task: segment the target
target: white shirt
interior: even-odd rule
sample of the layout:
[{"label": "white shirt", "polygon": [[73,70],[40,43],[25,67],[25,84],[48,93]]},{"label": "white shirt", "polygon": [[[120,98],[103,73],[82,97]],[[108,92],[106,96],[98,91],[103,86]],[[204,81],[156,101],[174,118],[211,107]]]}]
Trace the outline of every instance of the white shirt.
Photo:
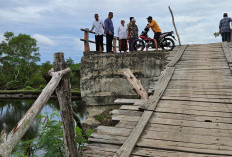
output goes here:
[{"label": "white shirt", "polygon": [[104,33],[104,29],[103,28],[104,24],[102,20],[98,20],[97,22],[96,19],[93,23],[93,27],[95,28],[95,35],[103,35]]},{"label": "white shirt", "polygon": [[127,39],[127,27],[124,25],[123,27],[122,25],[118,27],[118,35],[119,39]]}]

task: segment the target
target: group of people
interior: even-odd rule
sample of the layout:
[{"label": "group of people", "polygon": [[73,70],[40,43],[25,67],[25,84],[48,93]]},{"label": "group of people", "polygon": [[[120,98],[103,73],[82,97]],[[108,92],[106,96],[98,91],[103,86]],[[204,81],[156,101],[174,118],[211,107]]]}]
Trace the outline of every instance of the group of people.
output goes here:
[{"label": "group of people", "polygon": [[[103,43],[103,38],[104,32],[106,35],[106,52],[111,53],[113,53],[112,48],[112,44],[114,36],[114,26],[112,20],[113,16],[113,12],[109,12],[108,16],[103,23],[103,21],[99,19],[99,15],[97,14],[94,15],[95,19],[91,30],[95,29],[95,33],[96,51],[102,51],[104,50]],[[129,41],[129,51],[133,51],[134,49],[132,45],[133,41],[137,39],[138,39],[139,35],[138,34],[138,26],[136,25],[136,21],[134,17],[130,17],[130,21],[126,26],[125,24],[125,20],[121,20],[121,24],[117,29],[117,38],[119,41],[119,51],[122,52],[126,52],[128,49],[127,41]],[[159,37],[161,33],[161,30],[158,24],[155,20],[154,21],[150,15],[147,19],[148,20],[148,24],[146,28],[151,28],[155,34],[154,36],[154,40],[156,48],[156,50],[158,50],[158,46],[157,42]]]},{"label": "group of people", "polygon": [[231,42],[231,35],[232,31],[230,27],[230,23],[232,20],[232,18],[230,17],[228,17],[228,13],[224,13],[223,15],[223,19],[220,20],[219,27],[219,33],[220,33],[222,37],[222,41],[225,42]]}]

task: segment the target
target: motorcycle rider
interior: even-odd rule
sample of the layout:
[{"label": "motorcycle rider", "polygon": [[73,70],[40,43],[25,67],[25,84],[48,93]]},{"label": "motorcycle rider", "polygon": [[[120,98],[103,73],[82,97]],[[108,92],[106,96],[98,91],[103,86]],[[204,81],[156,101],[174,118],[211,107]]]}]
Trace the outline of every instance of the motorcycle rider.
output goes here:
[{"label": "motorcycle rider", "polygon": [[148,24],[146,28],[152,28],[152,29],[154,33],[154,41],[156,49],[157,52],[158,50],[158,45],[157,40],[158,42],[159,37],[161,34],[161,30],[158,24],[155,20],[154,21],[150,15],[147,19],[149,24]]}]

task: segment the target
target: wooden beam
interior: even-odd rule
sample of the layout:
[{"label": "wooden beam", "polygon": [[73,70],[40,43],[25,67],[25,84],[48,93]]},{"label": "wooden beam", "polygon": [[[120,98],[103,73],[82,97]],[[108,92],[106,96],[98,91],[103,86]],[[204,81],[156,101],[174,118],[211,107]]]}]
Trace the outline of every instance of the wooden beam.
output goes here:
[{"label": "wooden beam", "polygon": [[116,53],[116,48],[117,38],[115,36],[113,39],[113,52]]},{"label": "wooden beam", "polygon": [[[70,75],[69,73],[63,77],[56,89],[56,92],[58,99],[60,107],[60,110],[63,127],[63,132],[65,151],[65,156],[68,157],[76,157],[78,156],[76,139],[75,132],[75,127],[74,123],[73,112],[71,104],[72,104],[71,99],[71,88],[70,79]],[[54,54],[54,71],[59,71],[64,69],[68,66],[67,65],[64,59],[64,53],[60,52]]]},{"label": "wooden beam", "polygon": [[120,148],[115,154],[114,157],[129,157],[135,146],[135,144],[136,144],[144,129],[152,115],[153,111],[144,111],[143,115],[142,116],[136,126],[132,131],[130,135],[123,144]]},{"label": "wooden beam", "polygon": [[114,104],[133,104],[139,101],[141,101],[141,99],[116,99],[114,102]]},{"label": "wooden beam", "polygon": [[172,60],[165,66],[167,67],[174,67],[178,61],[179,61],[183,54],[188,45],[184,45],[180,47],[176,53],[176,54]]},{"label": "wooden beam", "polygon": [[128,69],[123,69],[123,74],[124,74],[126,78],[130,83],[136,91],[138,95],[139,95],[141,99],[148,99],[148,95],[144,88],[143,87],[139,79],[138,81],[133,74],[130,69],[126,68]]},{"label": "wooden beam", "polygon": [[[90,32],[86,31],[84,33],[84,41],[85,39],[84,44],[84,51],[89,52],[90,51],[89,42],[88,43],[89,39],[89,33]],[[88,30],[88,28],[85,29]]]},{"label": "wooden beam", "polygon": [[179,45],[181,46],[181,41],[176,27],[175,22],[174,16],[172,10],[170,6],[168,7],[172,17],[172,20],[175,31],[178,38]]},{"label": "wooden beam", "polygon": [[230,48],[228,43],[227,42],[223,42],[222,45],[223,51],[226,58],[228,64],[232,64],[232,55],[231,52],[232,54],[231,48]]},{"label": "wooden beam", "polygon": [[0,156],[7,157],[9,156],[14,148],[20,140],[24,135],[30,126],[34,121],[34,120],[40,112],[44,106],[47,102],[59,83],[63,76],[70,72],[70,70],[68,67],[67,69],[57,72],[50,72],[50,73],[52,76],[52,78],[43,90],[42,92],[31,107],[23,117],[18,123],[12,130],[9,134],[2,132],[2,134],[0,138]]},{"label": "wooden beam", "polygon": [[140,105],[139,109],[142,110],[148,110],[153,111],[155,110],[158,103],[160,99],[163,94],[163,93],[167,87],[168,84],[172,77],[175,70],[175,67],[168,67],[166,70],[164,76],[163,74],[159,80],[158,79],[157,86],[154,88],[156,89],[154,94],[149,100],[148,98],[148,102],[144,103],[145,104]]},{"label": "wooden beam", "polygon": [[144,103],[148,105],[145,107],[149,110],[147,112],[147,110],[143,112],[142,116],[136,126],[132,131],[130,135],[123,144],[120,148],[115,154],[114,157],[129,157],[131,154],[137,142],[146,126],[152,115],[154,110],[155,110],[158,103],[172,76],[174,72],[175,68],[173,67],[168,67],[165,74],[157,83],[157,84],[161,84],[160,85],[151,98],[147,100],[148,102]]}]

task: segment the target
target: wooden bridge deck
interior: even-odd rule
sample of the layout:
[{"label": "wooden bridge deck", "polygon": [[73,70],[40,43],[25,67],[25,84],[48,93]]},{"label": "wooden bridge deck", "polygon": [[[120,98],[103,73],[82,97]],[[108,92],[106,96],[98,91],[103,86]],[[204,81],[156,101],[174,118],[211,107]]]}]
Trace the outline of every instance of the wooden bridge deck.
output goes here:
[{"label": "wooden bridge deck", "polygon": [[[89,139],[90,143],[85,152],[85,156],[100,156],[98,157],[120,156],[124,157],[128,156],[135,157],[144,156],[167,157],[217,157],[232,156],[232,76],[230,68],[231,63],[231,52],[226,43],[217,43],[216,44],[198,45],[190,45],[181,47],[174,55],[161,76],[155,86],[155,91],[148,100],[132,100],[126,104],[122,105],[120,109],[113,111],[113,120],[117,120],[120,122],[114,127],[99,126],[96,133],[92,134],[91,138]],[[144,111],[138,110],[143,107]]]}]

